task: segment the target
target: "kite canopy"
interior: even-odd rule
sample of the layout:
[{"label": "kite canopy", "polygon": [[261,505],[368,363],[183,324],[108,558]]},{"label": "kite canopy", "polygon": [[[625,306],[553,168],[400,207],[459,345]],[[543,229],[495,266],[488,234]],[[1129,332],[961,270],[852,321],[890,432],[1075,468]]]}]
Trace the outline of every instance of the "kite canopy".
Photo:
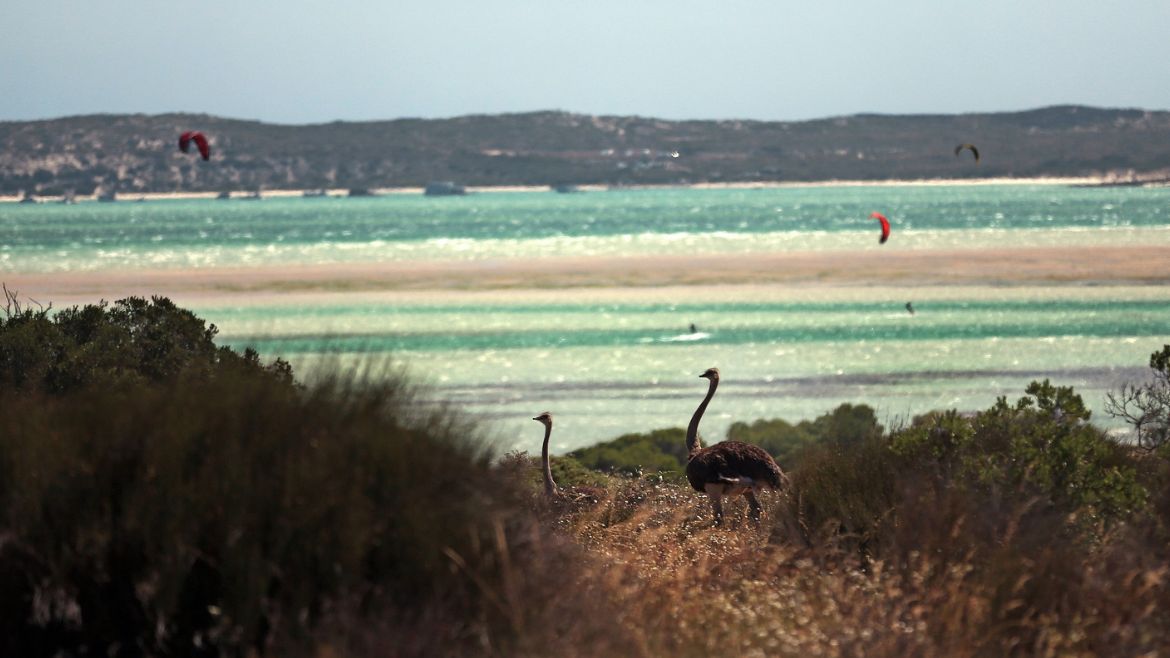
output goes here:
[{"label": "kite canopy", "polygon": [[873,212],[870,217],[879,220],[881,227],[881,235],[879,243],[883,244],[888,240],[890,233],[890,225],[888,219],[882,214],[877,212]]},{"label": "kite canopy", "polygon": [[974,161],[978,163],[980,159],[980,155],[978,149],[973,144],[967,143],[963,143],[956,146],[954,150],[955,157],[958,157],[963,149],[966,149],[971,151],[974,157]]},{"label": "kite canopy", "polygon": [[209,160],[210,154],[210,146],[208,141],[204,134],[198,131],[186,131],[181,134],[179,138],[179,147],[182,152],[188,153],[192,142],[194,142],[203,160]]}]

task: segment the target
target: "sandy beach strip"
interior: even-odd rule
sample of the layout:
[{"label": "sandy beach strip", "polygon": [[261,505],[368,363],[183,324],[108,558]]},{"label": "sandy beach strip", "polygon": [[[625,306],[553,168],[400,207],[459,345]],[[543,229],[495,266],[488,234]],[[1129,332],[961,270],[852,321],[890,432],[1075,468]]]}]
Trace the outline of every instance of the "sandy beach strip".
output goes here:
[{"label": "sandy beach strip", "polygon": [[1024,286],[1170,286],[1170,269],[1165,266],[1165,246],[1060,247],[1054,248],[959,249],[903,252],[848,251],[763,253],[740,255],[666,255],[647,257],[607,257],[346,263],[302,266],[279,266],[44,273],[0,272],[0,281],[23,297],[61,305],[138,296],[164,295],[177,299],[214,299],[248,304],[266,298],[312,294],[414,292],[426,297],[444,292],[543,291],[578,294],[591,289],[706,288],[737,286],[899,288],[943,288],[959,286],[1019,287]]}]

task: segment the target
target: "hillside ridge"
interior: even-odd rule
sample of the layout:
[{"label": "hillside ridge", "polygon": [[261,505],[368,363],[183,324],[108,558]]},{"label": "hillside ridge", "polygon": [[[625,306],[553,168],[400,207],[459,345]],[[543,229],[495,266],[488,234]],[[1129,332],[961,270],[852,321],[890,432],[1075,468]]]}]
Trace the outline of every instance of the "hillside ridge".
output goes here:
[{"label": "hillside ridge", "polygon": [[[957,114],[860,114],[803,121],[717,120],[670,120],[633,116],[586,115],[553,110],[522,113],[291,125],[197,114],[98,114],[31,121],[0,121],[0,194],[85,195],[100,189],[124,193],[281,189],[413,187],[444,179],[464,185],[624,185],[845,180],[959,179],[1104,176],[1123,179],[1170,178],[1170,112],[1063,105],[1014,112]],[[177,150],[177,135],[186,130],[202,130],[213,143],[210,163]],[[968,154],[953,155],[956,143],[977,143],[983,157],[977,165]]]}]

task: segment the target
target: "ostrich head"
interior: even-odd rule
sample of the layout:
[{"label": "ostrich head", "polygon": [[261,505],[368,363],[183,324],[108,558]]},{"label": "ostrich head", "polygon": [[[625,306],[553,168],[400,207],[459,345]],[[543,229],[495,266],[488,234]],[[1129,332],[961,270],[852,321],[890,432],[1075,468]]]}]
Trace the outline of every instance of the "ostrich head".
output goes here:
[{"label": "ostrich head", "polygon": [[719,372],[718,368],[713,367],[708,369],[698,377],[708,379],[714,381],[719,380]]},{"label": "ostrich head", "polygon": [[553,421],[551,413],[546,411],[537,416],[532,419],[539,422],[540,422],[547,427],[551,427]]}]

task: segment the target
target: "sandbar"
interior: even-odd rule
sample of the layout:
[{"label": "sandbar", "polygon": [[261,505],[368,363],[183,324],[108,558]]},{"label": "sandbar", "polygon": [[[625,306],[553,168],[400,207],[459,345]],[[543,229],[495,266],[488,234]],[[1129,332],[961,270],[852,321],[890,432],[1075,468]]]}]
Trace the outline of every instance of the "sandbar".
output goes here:
[{"label": "sandbar", "polygon": [[176,299],[248,304],[271,299],[344,294],[404,295],[426,299],[456,293],[482,295],[501,292],[577,296],[593,291],[669,289],[704,291],[751,287],[807,291],[822,288],[884,289],[888,288],[944,291],[958,287],[1034,287],[1067,288],[1115,286],[1161,288],[1170,285],[1164,245],[949,249],[885,252],[870,250],[749,253],[741,255],[658,255],[646,257],[612,256],[498,259],[473,261],[455,260],[359,262],[297,266],[289,265],[179,269],[151,269],[45,273],[0,272],[0,281],[23,298],[63,305],[159,294]]}]

